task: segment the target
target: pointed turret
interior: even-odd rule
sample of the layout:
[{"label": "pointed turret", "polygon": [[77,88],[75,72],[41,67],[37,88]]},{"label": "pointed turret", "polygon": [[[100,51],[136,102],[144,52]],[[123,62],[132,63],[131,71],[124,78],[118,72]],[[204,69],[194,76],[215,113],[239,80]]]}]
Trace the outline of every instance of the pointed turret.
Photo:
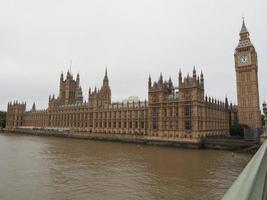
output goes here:
[{"label": "pointed turret", "polygon": [[179,71],[179,86],[182,82],[182,73],[180,68]]},{"label": "pointed turret", "polygon": [[105,77],[107,77],[107,66],[105,69]]},{"label": "pointed turret", "polygon": [[32,110],[31,108],[32,111],[36,111],[36,108],[35,101],[32,106]]},{"label": "pointed turret", "polygon": [[169,78],[168,85],[169,89],[172,89],[173,88],[173,84],[170,76]]},{"label": "pointed turret", "polygon": [[61,71],[60,81],[63,81],[64,79],[63,71],[62,73]]},{"label": "pointed turret", "polygon": [[149,90],[152,86],[151,76],[149,74],[148,85]]},{"label": "pointed turret", "polygon": [[67,74],[66,79],[70,79],[71,76],[69,70],[68,70]]},{"label": "pointed turret", "polygon": [[204,76],[202,71],[201,70],[200,78],[200,82],[203,86],[204,84]]},{"label": "pointed turret", "polygon": [[162,85],[163,83],[163,77],[162,72],[160,73],[159,82],[158,80],[159,85]]},{"label": "pointed turret", "polygon": [[245,34],[249,33],[245,24],[245,21],[243,16],[242,26],[240,32],[240,36],[241,34]]},{"label": "pointed turret", "polygon": [[249,33],[246,26],[244,18],[243,17],[242,26],[239,34],[240,36],[240,40],[244,40],[249,39],[250,34]]},{"label": "pointed turret", "polygon": [[228,108],[229,104],[228,103],[228,99],[226,95],[225,100],[225,107]]},{"label": "pointed turret", "polygon": [[105,75],[103,81],[103,86],[109,86],[109,82],[107,70],[107,66],[105,70]]},{"label": "pointed turret", "polygon": [[193,70],[193,77],[196,81],[196,70],[194,65]]}]

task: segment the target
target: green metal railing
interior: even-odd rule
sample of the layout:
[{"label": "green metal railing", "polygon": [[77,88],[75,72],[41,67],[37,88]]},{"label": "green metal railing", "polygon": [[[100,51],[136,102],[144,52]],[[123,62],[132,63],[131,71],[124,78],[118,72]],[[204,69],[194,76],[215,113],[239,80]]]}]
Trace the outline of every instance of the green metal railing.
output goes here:
[{"label": "green metal railing", "polygon": [[230,188],[226,193],[222,199],[223,200],[267,200],[267,141],[265,141],[257,152],[252,158],[245,168]]}]

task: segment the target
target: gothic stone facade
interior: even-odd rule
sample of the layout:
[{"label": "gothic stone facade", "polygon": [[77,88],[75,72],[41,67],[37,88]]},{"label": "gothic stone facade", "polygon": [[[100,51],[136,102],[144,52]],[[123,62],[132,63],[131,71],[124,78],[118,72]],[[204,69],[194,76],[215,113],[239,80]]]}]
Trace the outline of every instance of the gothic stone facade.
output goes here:
[{"label": "gothic stone facade", "polygon": [[184,79],[180,70],[179,75],[179,83],[178,88],[174,86],[171,79],[164,81],[162,75],[153,84],[150,76],[148,82],[148,101],[144,101],[121,103],[112,103],[111,98],[111,90],[109,84],[108,76],[106,71],[102,86],[100,89],[89,90],[89,97],[88,102],[83,102],[82,90],[79,84],[79,74],[74,81],[72,74],[68,72],[65,81],[62,73],[60,77],[60,88],[58,97],[50,96],[48,109],[44,110],[36,110],[35,103],[30,111],[26,111],[26,103],[13,102],[8,104],[7,125],[8,128],[26,127],[45,128],[49,127],[58,128],[70,128],[76,131],[99,133],[146,135],[163,137],[196,138],[209,135],[228,134],[229,126],[236,118],[235,116],[236,110],[233,106],[228,104],[227,98],[224,102],[205,96],[204,95],[204,78],[202,73],[198,77],[194,68],[192,76],[187,75]]},{"label": "gothic stone facade", "polygon": [[162,73],[158,80],[153,82],[150,75],[148,81],[148,101],[117,102],[112,102],[108,76],[106,71],[101,88],[89,89],[88,102],[83,101],[83,98],[79,75],[74,79],[72,74],[68,72],[66,78],[61,73],[60,80],[60,87],[58,97],[50,96],[48,109],[42,110],[36,110],[35,103],[30,111],[26,111],[26,102],[20,103],[16,101],[8,103],[7,122],[7,128],[13,129],[18,127],[53,128],[67,128],[76,131],[96,133],[124,134],[133,135],[144,135],[162,137],[185,138],[194,138],[205,137],[211,135],[219,135],[228,134],[230,126],[236,123],[246,124],[253,128],[261,128],[260,117],[257,67],[257,55],[254,47],[250,41],[248,32],[244,22],[243,23],[240,33],[240,39],[234,55],[236,74],[238,107],[228,103],[227,97],[223,102],[204,95],[204,78],[203,74],[197,75],[195,67],[191,76],[188,75],[183,78],[181,70],[178,75],[178,86],[174,86],[172,80],[163,80]]},{"label": "gothic stone facade", "polygon": [[238,45],[235,50],[235,55],[234,53],[235,61],[235,65],[237,85],[238,114],[239,118],[239,123],[247,125],[251,128],[261,128],[262,125],[261,120],[261,114],[259,106],[259,100],[258,77],[258,71],[257,54],[255,49],[249,38],[249,33],[247,29],[243,20],[242,27],[240,33],[240,37]]}]

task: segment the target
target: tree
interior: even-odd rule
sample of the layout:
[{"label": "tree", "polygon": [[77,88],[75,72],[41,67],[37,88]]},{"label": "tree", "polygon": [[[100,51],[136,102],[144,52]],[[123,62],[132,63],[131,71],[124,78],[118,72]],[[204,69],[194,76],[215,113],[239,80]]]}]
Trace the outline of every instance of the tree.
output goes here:
[{"label": "tree", "polygon": [[5,128],[6,122],[6,112],[0,111],[0,128]]}]

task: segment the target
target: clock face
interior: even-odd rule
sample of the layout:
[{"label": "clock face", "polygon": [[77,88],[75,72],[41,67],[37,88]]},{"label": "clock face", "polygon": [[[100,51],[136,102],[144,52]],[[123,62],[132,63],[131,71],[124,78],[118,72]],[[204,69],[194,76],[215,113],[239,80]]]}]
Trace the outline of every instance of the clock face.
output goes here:
[{"label": "clock face", "polygon": [[248,63],[248,59],[249,60],[247,55],[242,55],[240,58],[240,62],[241,64],[245,64]]}]

